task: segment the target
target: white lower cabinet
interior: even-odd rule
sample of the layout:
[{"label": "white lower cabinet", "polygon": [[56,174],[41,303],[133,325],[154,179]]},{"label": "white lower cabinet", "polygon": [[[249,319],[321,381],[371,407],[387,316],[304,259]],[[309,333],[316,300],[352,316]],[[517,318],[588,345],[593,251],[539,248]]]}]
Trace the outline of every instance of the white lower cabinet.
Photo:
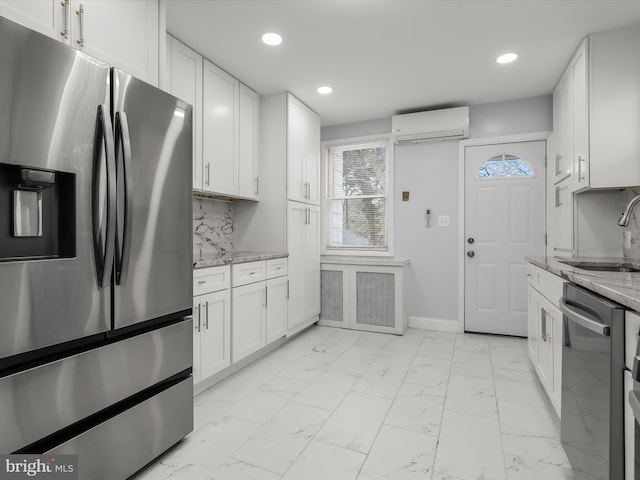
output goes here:
[{"label": "white lower cabinet", "polygon": [[266,330],[265,326],[266,314],[266,285],[264,281],[233,288],[232,298],[233,304],[233,339],[232,344],[233,362],[236,362],[255,352],[266,345]]},{"label": "white lower cabinet", "polygon": [[[199,319],[194,330],[199,336],[199,376],[196,376],[196,360],[194,354],[194,374],[195,382],[212,376],[231,364],[230,347],[230,294],[229,289],[204,295],[198,297],[198,311]],[[194,353],[196,350],[195,345],[197,341],[194,337]]]},{"label": "white lower cabinet", "polygon": [[289,286],[287,274],[287,258],[279,258],[263,261],[250,262],[234,265],[232,272],[232,359],[234,363],[245,358],[263,347],[284,336],[286,332],[288,294]]},{"label": "white lower cabinet", "polygon": [[537,322],[535,319],[537,318],[538,304],[538,293],[531,285],[533,281],[532,278],[535,274],[536,268],[531,265],[528,265],[528,271],[527,275],[529,279],[528,296],[528,328],[527,351],[530,359],[534,365],[538,365],[538,358],[539,336]]},{"label": "white lower cabinet", "polygon": [[529,282],[528,293],[528,345],[527,352],[539,378],[548,395],[555,410],[560,417],[562,374],[562,344],[563,318],[558,306],[559,300],[562,296],[563,280],[559,277],[533,265],[528,265]]},{"label": "white lower cabinet", "polygon": [[231,299],[228,266],[220,266],[196,270],[194,274],[194,292],[199,293],[194,297],[193,308],[194,323],[193,356],[193,371],[194,385],[212,376],[231,365]]},{"label": "white lower cabinet", "polygon": [[320,311],[320,229],[319,220],[320,214],[318,206],[289,201],[287,211],[287,246],[289,254],[289,260],[290,294],[287,330],[288,334],[292,334],[318,320],[318,315]]},{"label": "white lower cabinet", "polygon": [[271,279],[266,281],[267,295],[266,334],[266,340],[268,344],[282,337],[286,334],[286,328],[289,282],[286,276],[280,277]]}]

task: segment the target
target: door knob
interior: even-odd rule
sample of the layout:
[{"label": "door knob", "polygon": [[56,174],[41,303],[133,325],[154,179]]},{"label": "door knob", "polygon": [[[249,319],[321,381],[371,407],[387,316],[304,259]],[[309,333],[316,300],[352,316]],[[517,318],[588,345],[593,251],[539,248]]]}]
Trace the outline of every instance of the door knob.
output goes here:
[{"label": "door knob", "polygon": [[469,237],[467,241],[469,244],[473,244],[475,241],[473,237]]},{"label": "door knob", "polygon": [[471,258],[475,256],[475,252],[473,251],[468,251],[467,254],[467,256]]}]

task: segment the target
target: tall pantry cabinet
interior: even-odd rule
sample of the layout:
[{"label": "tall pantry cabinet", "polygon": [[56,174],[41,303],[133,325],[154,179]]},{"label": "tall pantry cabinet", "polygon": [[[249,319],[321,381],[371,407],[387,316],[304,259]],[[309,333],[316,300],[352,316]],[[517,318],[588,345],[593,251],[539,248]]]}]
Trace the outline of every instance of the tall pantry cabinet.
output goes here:
[{"label": "tall pantry cabinet", "polygon": [[287,251],[289,255],[288,260],[290,290],[289,295],[287,335],[292,335],[318,320],[320,309],[320,214],[319,206],[320,138],[320,120],[318,115],[288,92],[261,97],[260,171],[261,175],[260,202],[256,204],[236,204],[237,241],[239,250]]}]

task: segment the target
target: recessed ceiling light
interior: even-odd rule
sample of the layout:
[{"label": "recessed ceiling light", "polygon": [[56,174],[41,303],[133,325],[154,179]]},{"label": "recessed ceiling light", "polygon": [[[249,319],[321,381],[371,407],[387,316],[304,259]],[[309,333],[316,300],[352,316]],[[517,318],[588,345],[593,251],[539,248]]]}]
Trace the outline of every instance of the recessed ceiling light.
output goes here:
[{"label": "recessed ceiling light", "polygon": [[503,64],[510,63],[514,61],[518,58],[518,54],[516,53],[506,53],[502,55],[501,55],[496,59],[497,63]]},{"label": "recessed ceiling light", "polygon": [[320,94],[326,95],[332,93],[333,90],[332,87],[328,86],[320,86],[322,87],[318,87],[317,92]]},{"label": "recessed ceiling light", "polygon": [[282,42],[282,36],[276,33],[271,32],[269,33],[265,33],[262,37],[262,41],[266,44],[272,46],[276,46],[281,44]]}]

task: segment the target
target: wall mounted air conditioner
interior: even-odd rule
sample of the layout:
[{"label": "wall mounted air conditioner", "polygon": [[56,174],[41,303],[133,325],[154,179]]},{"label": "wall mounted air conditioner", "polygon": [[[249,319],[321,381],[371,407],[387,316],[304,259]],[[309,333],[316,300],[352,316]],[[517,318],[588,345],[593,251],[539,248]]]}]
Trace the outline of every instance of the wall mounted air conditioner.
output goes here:
[{"label": "wall mounted air conditioner", "polygon": [[469,134],[469,106],[414,113],[392,116],[392,130],[394,143],[413,143],[436,140],[455,140],[468,138]]}]

